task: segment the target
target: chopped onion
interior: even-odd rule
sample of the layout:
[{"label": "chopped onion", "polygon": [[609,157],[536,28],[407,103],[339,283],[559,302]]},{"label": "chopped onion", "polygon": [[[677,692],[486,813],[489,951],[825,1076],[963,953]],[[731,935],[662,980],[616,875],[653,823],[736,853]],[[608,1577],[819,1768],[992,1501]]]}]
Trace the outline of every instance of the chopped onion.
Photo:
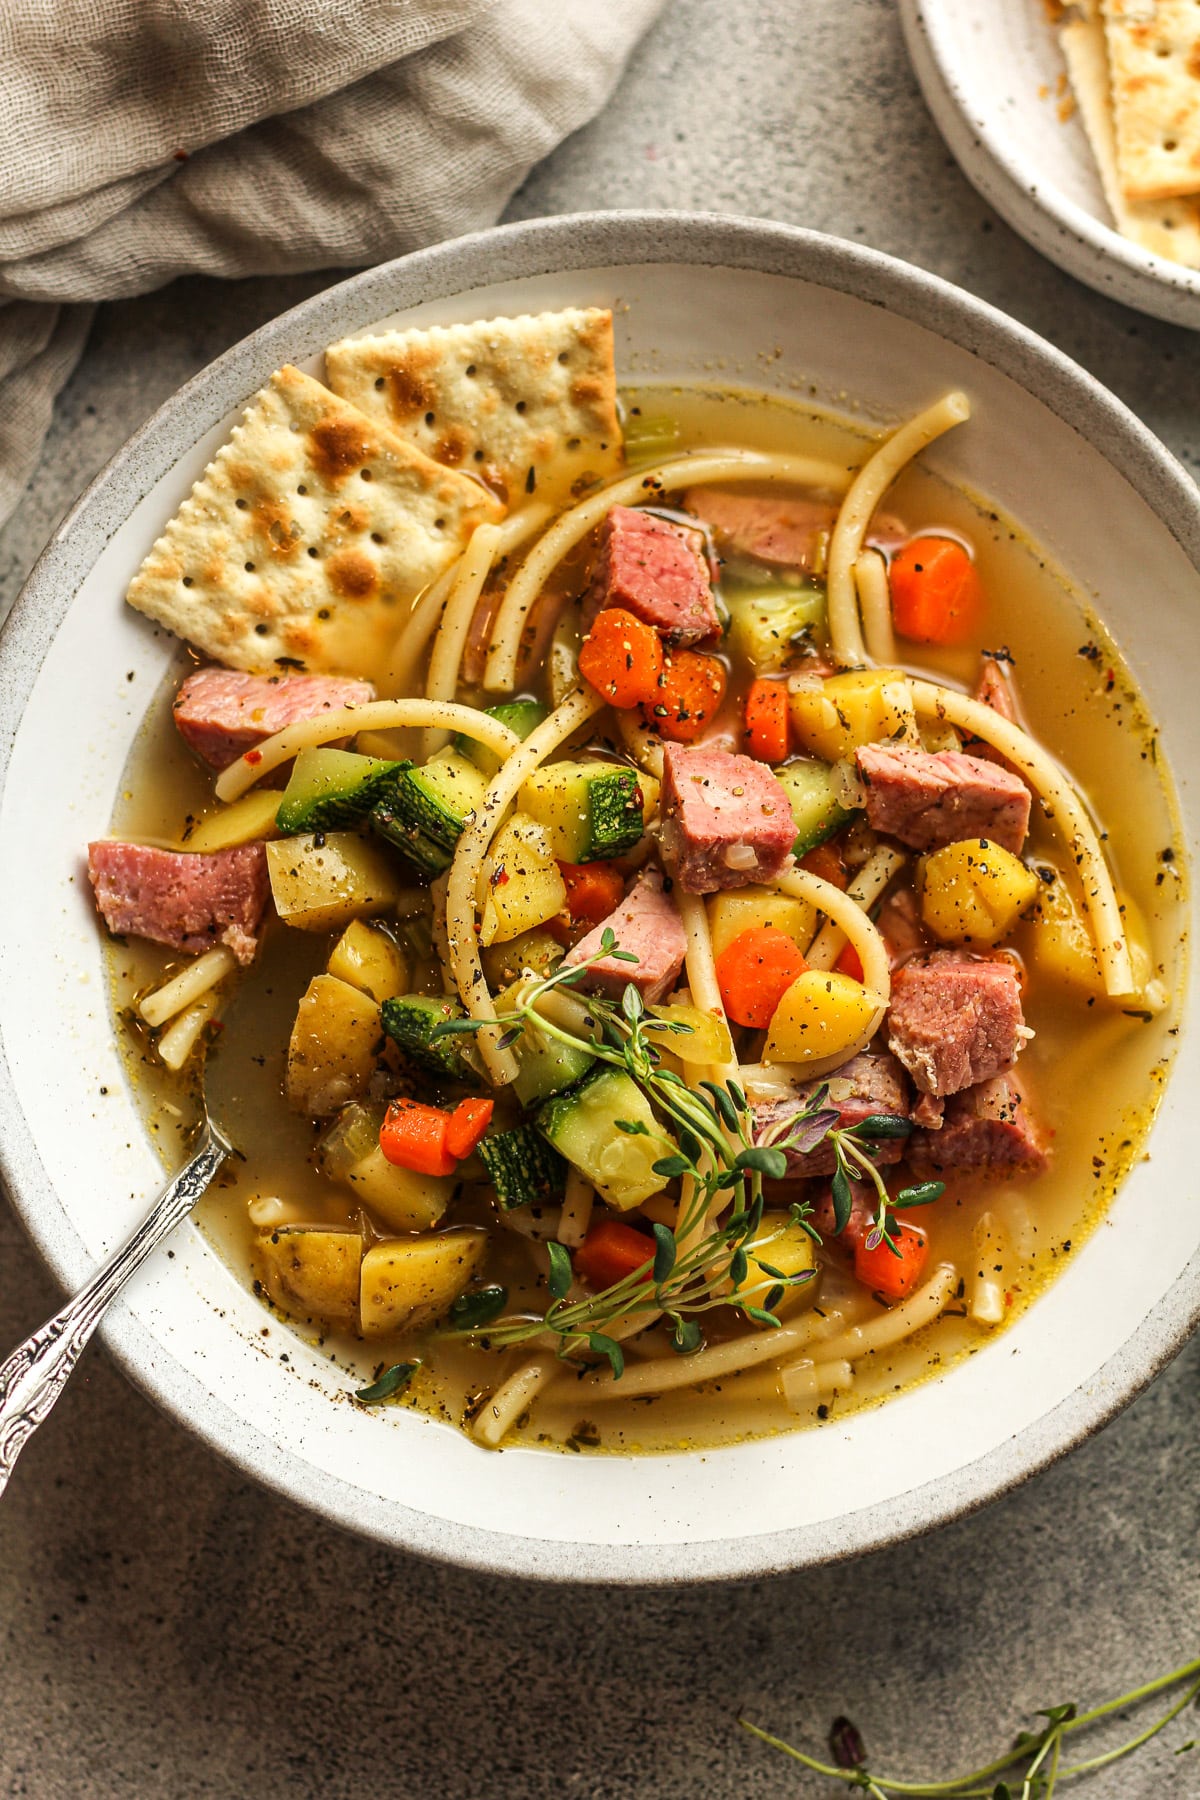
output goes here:
[{"label": "chopped onion", "polygon": [[854,761],[844,757],[833,764],[831,770],[831,791],[838,804],[846,810],[859,810],[865,807],[867,798],[866,788],[858,774]]},{"label": "chopped onion", "polygon": [[724,853],[724,861],[731,870],[744,872],[757,866],[758,856],[752,845],[741,843],[729,845]]}]

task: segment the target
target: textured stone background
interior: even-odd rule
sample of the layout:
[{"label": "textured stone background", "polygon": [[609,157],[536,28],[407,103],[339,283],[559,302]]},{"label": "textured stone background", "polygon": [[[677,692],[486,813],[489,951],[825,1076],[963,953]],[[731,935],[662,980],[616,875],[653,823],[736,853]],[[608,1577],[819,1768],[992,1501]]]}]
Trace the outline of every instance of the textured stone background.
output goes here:
[{"label": "textured stone background", "polygon": [[[524,1587],[420,1564],[339,1535],[249,1486],[133,1393],[94,1350],[51,1423],[27,1451],[0,1511],[0,1793],[46,1800],[85,1797],[395,1796],[463,1800],[821,1794],[823,1787],[737,1731],[737,1710],[817,1746],[835,1710],[850,1709],[882,1763],[934,1775],[994,1752],[1030,1709],[1069,1698],[1096,1699],[1200,1651],[1200,1587],[1196,1557],[1200,1346],[1193,1345],[1137,1404],[1089,1446],[1004,1501],[929,1538],[839,1569],[734,1588],[632,1594]],[[1200,458],[1200,341],[1108,303],[1046,265],[985,208],[954,167],[915,89],[889,0],[674,0],[606,113],[541,167],[511,205],[513,218],[588,207],[703,207],[740,211],[824,229],[909,258],[977,292],[1053,340],[1126,398],[1193,469]],[[104,310],[60,411],[38,486],[0,541],[0,613],[64,508],[138,423],[189,375],[256,325],[335,277],[222,284],[198,280]],[[0,1207],[0,1346],[33,1328],[56,1299],[10,1213]],[[1200,1753],[1173,1755],[1192,1727],[1083,1789],[1090,1800],[1200,1796]]]}]

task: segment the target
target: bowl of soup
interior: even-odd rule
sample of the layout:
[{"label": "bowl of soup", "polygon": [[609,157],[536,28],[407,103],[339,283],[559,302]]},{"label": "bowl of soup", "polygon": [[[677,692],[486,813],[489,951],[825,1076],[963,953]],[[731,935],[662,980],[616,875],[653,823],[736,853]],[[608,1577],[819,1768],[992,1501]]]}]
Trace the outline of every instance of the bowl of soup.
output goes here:
[{"label": "bowl of soup", "polygon": [[755,1574],[870,1549],[979,1505],[1081,1440],[1148,1381],[1195,1324],[1200,1227],[1187,1152],[1189,863],[1200,504],[1186,475],[1112,396],[1022,328],[917,270],[805,232],[728,220],[626,217],[545,221],[472,238],[356,277],[267,326],[191,382],[116,458],[57,532],[4,633],[2,826],[13,853],[0,901],[3,1172],[23,1219],[62,1281],[75,1284],[131,1228],[194,1132],[202,1087],[240,1153],[166,1254],[137,1276],[104,1328],[111,1351],[144,1388],[244,1470],[337,1522],[445,1560],[539,1577],[637,1581]]}]

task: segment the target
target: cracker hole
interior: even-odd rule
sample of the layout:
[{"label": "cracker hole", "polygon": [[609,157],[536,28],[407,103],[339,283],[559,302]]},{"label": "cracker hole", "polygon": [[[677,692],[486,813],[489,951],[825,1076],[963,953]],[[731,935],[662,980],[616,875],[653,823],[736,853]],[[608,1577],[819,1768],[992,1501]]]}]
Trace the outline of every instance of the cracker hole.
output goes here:
[{"label": "cracker hole", "polygon": [[385,543],[386,539],[383,534],[376,532],[371,532],[371,541],[377,544],[381,545]]},{"label": "cracker hole", "polygon": [[1163,139],[1162,144],[1163,150],[1169,153],[1176,151],[1178,148],[1178,139],[1168,137]]},{"label": "cracker hole", "polygon": [[249,561],[244,564],[245,572],[255,572],[255,563]]},{"label": "cracker hole", "polygon": [[258,623],[254,628],[257,635],[262,636],[266,636],[269,631],[269,626],[265,623]]},{"label": "cracker hole", "polygon": [[474,378],[477,372],[476,365],[472,363],[468,365],[465,370],[465,375],[470,378]]},{"label": "cracker hole", "polygon": [[527,410],[527,403],[523,400],[519,400],[514,407],[518,415],[523,415]]},{"label": "cracker hole", "polygon": [[[569,360],[569,354],[565,351],[563,351],[558,354],[557,360],[559,364],[566,365]],[[1200,0],[1196,0],[1198,4],[1200,4]]]},{"label": "cracker hole", "polygon": [[427,427],[432,427],[435,421],[435,413],[432,411],[428,411],[424,416],[424,421]]},{"label": "cracker hole", "polygon": [[191,588],[194,584],[194,579],[190,576],[184,576],[182,579],[182,585],[186,588]]},{"label": "cracker hole", "polygon": [[306,496],[308,492],[306,485],[302,484],[297,487],[297,494],[300,496]]},{"label": "cracker hole", "polygon": [[567,440],[567,449],[571,451],[579,449],[581,445],[581,439],[576,436]]},{"label": "cracker hole", "polygon": [[1172,53],[1171,46],[1163,44],[1156,47],[1155,55],[1159,58],[1164,59],[1169,58]]},{"label": "cracker hole", "polygon": [[437,518],[434,522],[434,529],[441,531],[445,529],[446,523],[445,518]]},{"label": "cracker hole", "polygon": [[238,497],[235,503],[238,510],[246,510],[248,507],[248,503],[244,498]]},{"label": "cracker hole", "polygon": [[377,391],[383,390],[385,386],[385,378],[382,376],[375,378],[374,386]]},{"label": "cracker hole", "polygon": [[[481,449],[476,449],[473,454],[473,458],[475,462],[480,463],[484,462],[484,451]],[[1198,0],[1198,4],[1200,4],[1200,0]]]},{"label": "cracker hole", "polygon": [[318,548],[314,546],[310,546],[307,552],[308,556],[315,559],[319,556],[319,552]]},{"label": "cracker hole", "polygon": [[365,468],[360,471],[360,478],[365,481],[370,481],[373,477],[372,470]]},{"label": "cracker hole", "polygon": [[330,612],[328,608],[320,608],[317,614],[318,619],[324,621],[328,620],[330,616]]}]

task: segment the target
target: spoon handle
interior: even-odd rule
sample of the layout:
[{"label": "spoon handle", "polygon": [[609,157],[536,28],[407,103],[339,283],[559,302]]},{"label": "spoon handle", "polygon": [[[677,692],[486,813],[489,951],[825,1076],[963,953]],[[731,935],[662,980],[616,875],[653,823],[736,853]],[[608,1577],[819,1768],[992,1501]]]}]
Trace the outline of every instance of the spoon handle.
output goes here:
[{"label": "spoon handle", "polygon": [[87,1343],[112,1299],[155,1247],[186,1217],[232,1151],[222,1134],[207,1120],[195,1153],[164,1190],[137,1230],[95,1273],[83,1288],[58,1312],[15,1349],[0,1367],[0,1491],[2,1495],[24,1443],[51,1412]]}]

